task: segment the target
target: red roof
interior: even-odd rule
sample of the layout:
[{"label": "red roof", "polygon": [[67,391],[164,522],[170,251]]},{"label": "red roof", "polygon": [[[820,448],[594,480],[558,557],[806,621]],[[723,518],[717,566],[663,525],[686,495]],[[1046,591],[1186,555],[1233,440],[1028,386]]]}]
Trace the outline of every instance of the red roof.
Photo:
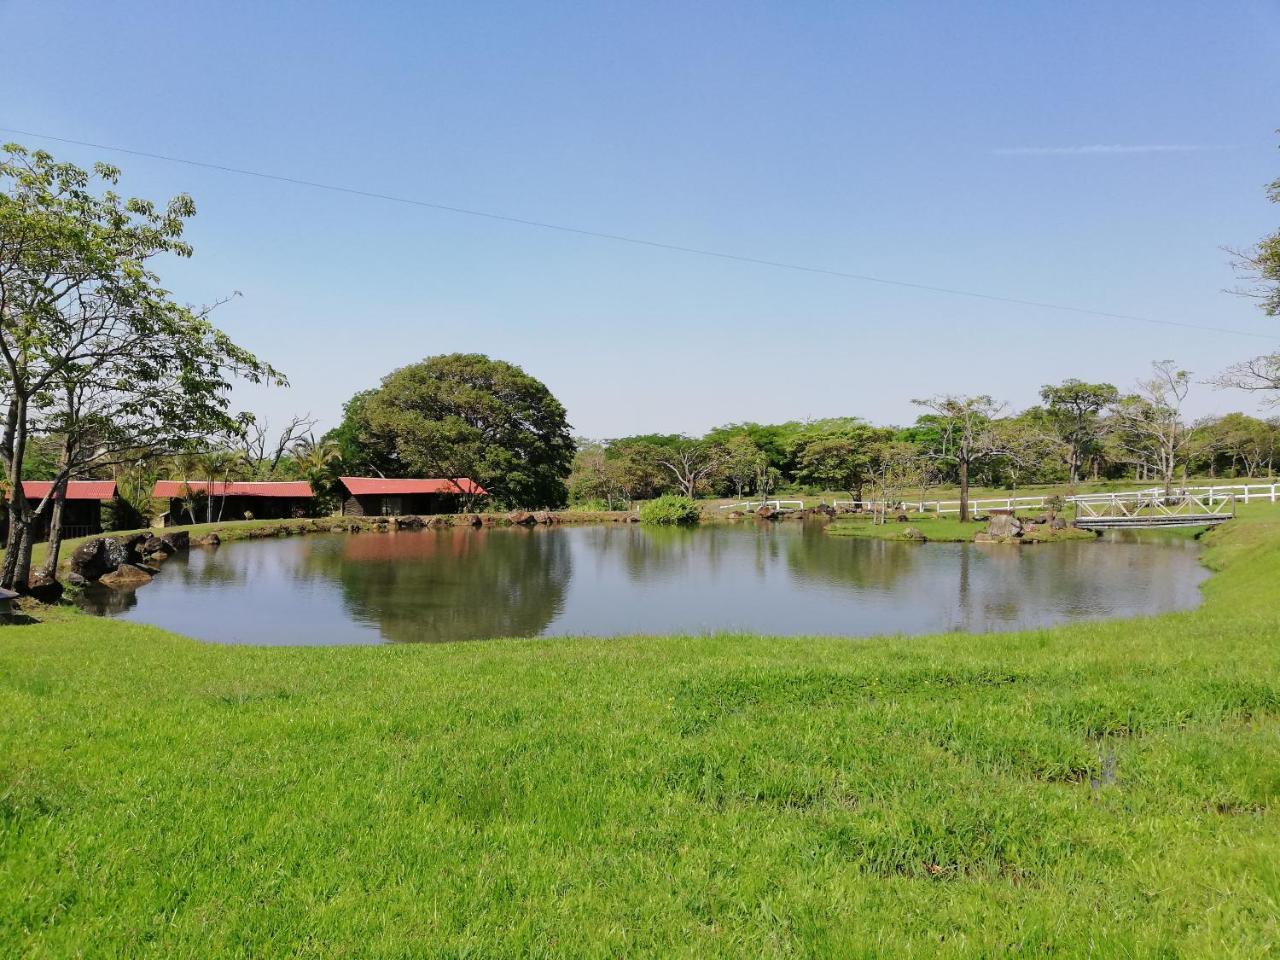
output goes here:
[{"label": "red roof", "polygon": [[[310,484],[306,481],[230,482],[219,482],[212,483],[212,491],[215,496],[303,498],[314,497]],[[173,498],[184,497],[190,493],[204,494],[211,485],[206,481],[161,480],[156,483],[151,496],[158,498]]]},{"label": "red roof", "polygon": [[484,495],[488,492],[471,480],[466,478],[451,479],[429,478],[405,479],[342,477],[338,478],[352,495],[456,494],[463,493]]},{"label": "red roof", "polygon": [[[116,482],[108,480],[72,480],[67,482],[66,500],[112,500],[116,494]],[[48,481],[23,481],[23,493],[28,500],[39,501],[49,494],[53,484]]]}]

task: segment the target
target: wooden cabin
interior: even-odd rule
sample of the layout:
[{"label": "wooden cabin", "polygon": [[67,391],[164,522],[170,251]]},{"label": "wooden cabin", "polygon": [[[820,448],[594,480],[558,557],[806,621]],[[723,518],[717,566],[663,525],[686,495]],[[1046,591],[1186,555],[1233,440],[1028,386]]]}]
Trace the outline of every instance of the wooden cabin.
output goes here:
[{"label": "wooden cabin", "polygon": [[[104,502],[113,502],[118,495],[115,480],[72,480],[67,483],[62,519],[62,537],[66,539],[88,536],[103,532],[102,517],[102,506]],[[49,494],[53,486],[50,481],[23,481],[23,494],[34,508]],[[33,532],[34,540],[41,541],[48,539],[50,514],[52,509],[51,505],[36,522]]]},{"label": "wooden cabin", "polygon": [[456,512],[461,506],[460,499],[463,494],[486,495],[486,491],[472,480],[466,478],[452,479],[430,478],[399,479],[357,477],[340,477],[339,481],[343,489],[341,512],[343,516],[406,516]]},{"label": "wooden cabin", "polygon": [[213,497],[212,514],[215,519],[226,521],[247,519],[249,514],[254,519],[290,519],[308,516],[313,512],[314,492],[307,481],[225,482],[164,480],[156,482],[152,496],[167,503],[167,511],[158,519],[163,526],[174,526],[193,523],[188,504],[193,508],[196,522],[204,522],[209,515],[208,498]]}]

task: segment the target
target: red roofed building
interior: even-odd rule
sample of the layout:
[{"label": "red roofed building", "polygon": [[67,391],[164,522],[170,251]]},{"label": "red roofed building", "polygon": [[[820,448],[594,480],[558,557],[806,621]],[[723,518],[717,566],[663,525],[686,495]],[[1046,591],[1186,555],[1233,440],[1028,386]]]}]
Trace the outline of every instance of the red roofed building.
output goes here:
[{"label": "red roofed building", "polygon": [[[62,520],[62,536],[66,539],[91,535],[102,532],[102,502],[115,500],[117,493],[115,480],[72,480],[67,483]],[[23,494],[34,508],[51,492],[53,485],[51,481],[23,481]],[[47,539],[51,506],[37,521],[32,534],[37,541]]]},{"label": "red roofed building", "polygon": [[340,477],[340,482],[345,491],[342,504],[342,515],[347,516],[397,516],[447,513],[459,510],[462,495],[483,496],[488,492],[469,478],[441,479],[436,478],[402,479]]},{"label": "red roofed building", "polygon": [[224,482],[163,480],[156,483],[152,494],[154,498],[168,501],[168,512],[161,518],[164,525],[179,525],[192,522],[203,522],[211,516],[215,520],[266,519],[287,519],[306,516],[311,512],[314,498],[310,484],[306,481]]}]

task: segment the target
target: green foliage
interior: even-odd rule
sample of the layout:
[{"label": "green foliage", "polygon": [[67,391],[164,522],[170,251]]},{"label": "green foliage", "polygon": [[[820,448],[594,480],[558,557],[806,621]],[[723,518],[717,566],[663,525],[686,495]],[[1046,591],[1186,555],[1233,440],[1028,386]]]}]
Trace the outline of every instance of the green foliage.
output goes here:
[{"label": "green foliage", "polygon": [[[161,208],[149,200],[121,197],[114,190],[120,171],[102,163],[88,171],[9,143],[0,160],[0,379],[4,384],[8,427],[0,440],[0,465],[8,482],[25,475],[30,436],[51,437],[58,451],[55,481],[98,473],[214,435],[235,436],[243,430],[247,415],[232,412],[229,395],[232,380],[284,384],[282,374],[230,340],[208,320],[211,307],[198,311],[174,301],[148,264],[167,255],[189,257],[193,250],[182,238],[185,223],[196,211],[191,197],[180,195]],[[0,580],[7,586],[24,586],[30,557],[29,541],[18,550],[34,514],[17,484],[10,483],[10,548]]]},{"label": "green foliage", "polygon": [[665,526],[688,525],[697,524],[701,518],[700,510],[694,501],[685,496],[670,494],[665,494],[640,506],[639,514],[641,522],[648,525]]},{"label": "green foliage", "polygon": [[560,507],[567,499],[566,481],[575,451],[563,408],[543,384],[514,365],[473,353],[436,356],[391,372],[377,390],[357,395],[347,406],[343,427],[328,437],[336,443],[344,460],[350,455],[354,464],[395,466],[387,473],[457,479],[470,478],[489,490],[494,502],[521,507]]}]

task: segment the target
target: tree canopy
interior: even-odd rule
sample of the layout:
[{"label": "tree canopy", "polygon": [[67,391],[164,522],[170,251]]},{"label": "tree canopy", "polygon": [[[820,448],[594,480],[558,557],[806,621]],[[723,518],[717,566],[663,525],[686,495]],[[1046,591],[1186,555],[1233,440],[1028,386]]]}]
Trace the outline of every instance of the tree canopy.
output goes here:
[{"label": "tree canopy", "polygon": [[389,373],[378,388],[355,396],[347,405],[343,424],[330,435],[353,463],[365,463],[386,474],[474,480],[489,491],[493,502],[525,507],[558,507],[568,499],[565,481],[571,470],[575,449],[563,408],[545,385],[516,366],[478,354],[451,354],[432,357]]}]

